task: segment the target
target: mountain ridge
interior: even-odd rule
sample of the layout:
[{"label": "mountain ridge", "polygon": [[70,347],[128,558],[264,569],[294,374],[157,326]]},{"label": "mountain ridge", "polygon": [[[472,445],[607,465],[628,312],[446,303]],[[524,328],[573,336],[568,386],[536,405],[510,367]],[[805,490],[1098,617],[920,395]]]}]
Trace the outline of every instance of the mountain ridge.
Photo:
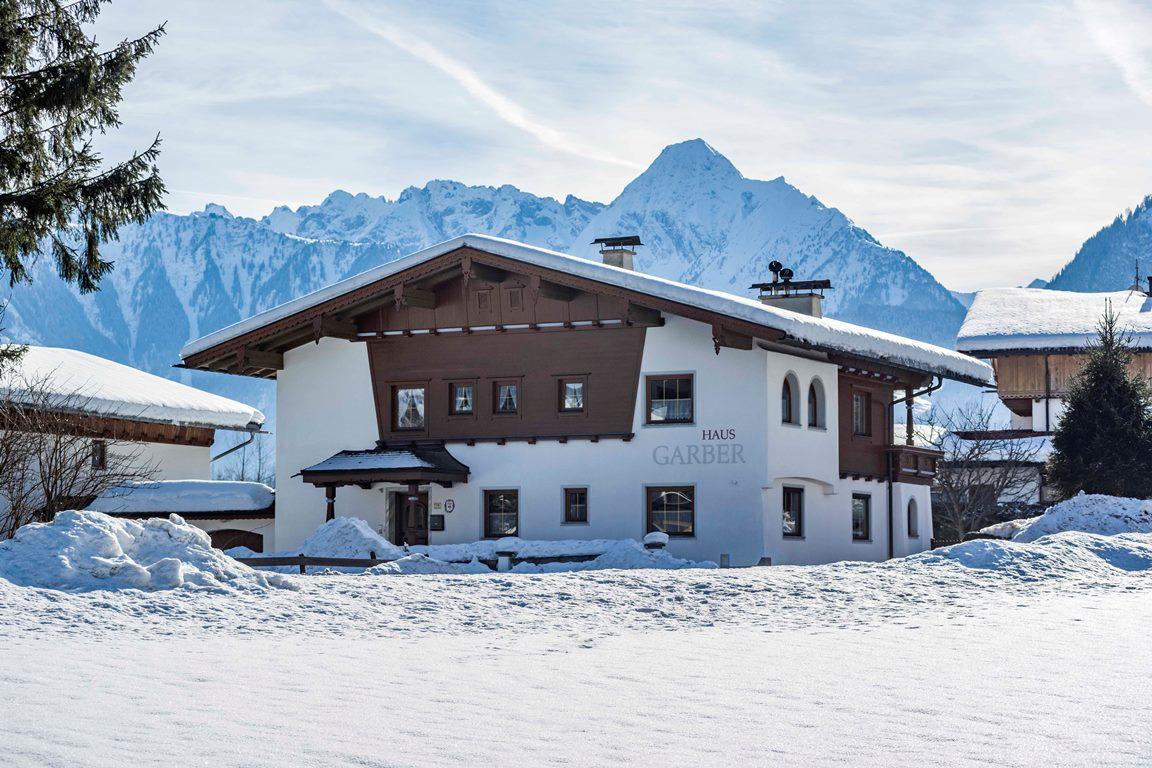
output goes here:
[{"label": "mountain ridge", "polygon": [[173,369],[180,346],[192,339],[366,269],[467,232],[481,232],[597,259],[591,240],[598,236],[639,233],[647,246],[637,256],[637,268],[660,276],[748,296],[750,284],[764,279],[769,261],[782,260],[801,277],[829,277],[835,286],[824,306],[830,316],[949,346],[963,318],[964,306],[904,252],[885,247],[840,211],[795,188],[782,177],[766,181],[748,179],[723,155],[700,139],[670,145],[610,203],[536,196],[512,185],[472,186],[449,180],[431,180],[422,187],[409,186],[393,199],[335,189],[319,205],[279,206],[259,219],[235,216],[215,202],[190,215],[159,213],[144,223],[123,228],[119,240],[105,245],[105,257],[117,263],[99,292],[82,296],[61,282],[43,260],[33,269],[35,284],[14,291],[6,319],[8,336],[18,341],[76,347],[248,402],[271,414],[275,407],[268,382]]}]

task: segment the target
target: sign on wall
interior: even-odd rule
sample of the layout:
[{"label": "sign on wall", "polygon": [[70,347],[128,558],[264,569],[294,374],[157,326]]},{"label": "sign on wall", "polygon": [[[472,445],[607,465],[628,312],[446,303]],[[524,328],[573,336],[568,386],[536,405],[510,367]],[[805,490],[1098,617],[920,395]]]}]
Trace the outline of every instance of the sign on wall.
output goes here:
[{"label": "sign on wall", "polygon": [[736,432],[735,428],[707,429],[701,429],[700,443],[664,444],[654,447],[652,456],[654,463],[661,466],[674,465],[746,464],[743,444],[735,442]]}]

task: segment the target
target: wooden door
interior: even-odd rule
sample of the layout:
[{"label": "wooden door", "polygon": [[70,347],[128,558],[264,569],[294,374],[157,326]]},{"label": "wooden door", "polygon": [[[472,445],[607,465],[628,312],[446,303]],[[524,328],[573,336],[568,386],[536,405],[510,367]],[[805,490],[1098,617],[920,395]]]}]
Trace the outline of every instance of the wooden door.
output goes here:
[{"label": "wooden door", "polygon": [[397,512],[396,539],[396,544],[421,545],[429,544],[428,523],[428,494],[424,492],[413,494],[406,492],[398,492],[396,496],[396,504],[395,508]]}]

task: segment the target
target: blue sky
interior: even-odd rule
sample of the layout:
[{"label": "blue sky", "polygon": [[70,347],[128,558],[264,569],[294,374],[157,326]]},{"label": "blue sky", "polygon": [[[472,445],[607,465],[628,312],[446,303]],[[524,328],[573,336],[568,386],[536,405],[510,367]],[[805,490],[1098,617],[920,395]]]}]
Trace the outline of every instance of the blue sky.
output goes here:
[{"label": "blue sky", "polygon": [[316,203],[336,188],[395,197],[403,188],[441,177],[473,184],[512,184],[534,193],[609,201],[669,143],[702,136],[753,179],[783,176],[802,190],[836,206],[886,244],[903,249],[954,289],[1016,283],[1052,274],[1087,237],[1152,191],[1152,7],[1142,0],[903,2],[582,2],[578,3],[372,2],[365,0],[114,0],[96,28],[109,43],[166,19],[169,33],[126,93],[124,128],[105,143],[113,155],[161,133],[165,141],[161,164],[175,213],[197,209],[214,200],[238,214],[261,215],[278,204]]}]

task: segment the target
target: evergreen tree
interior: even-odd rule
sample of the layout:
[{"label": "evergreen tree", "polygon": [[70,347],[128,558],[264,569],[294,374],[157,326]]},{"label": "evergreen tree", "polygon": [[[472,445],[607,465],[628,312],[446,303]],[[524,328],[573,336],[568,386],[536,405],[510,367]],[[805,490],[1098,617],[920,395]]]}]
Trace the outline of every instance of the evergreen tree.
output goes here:
[{"label": "evergreen tree", "polygon": [[30,280],[29,267],[44,250],[50,253],[61,277],[86,292],[95,290],[113,264],[100,258],[100,243],[115,237],[121,224],[142,221],[162,206],[164,187],[154,163],[159,153],[159,138],[123,162],[107,164],[93,146],[93,138],[119,126],[118,111],[122,88],[133,78],[138,62],[150,53],[165,28],[160,27],[135,40],[126,40],[104,51],[83,28],[95,20],[106,0],[0,0],[0,255],[11,285]]},{"label": "evergreen tree", "polygon": [[1066,499],[1081,491],[1127,497],[1146,498],[1152,496],[1152,399],[1146,379],[1128,369],[1133,357],[1130,338],[1119,329],[1117,317],[1109,303],[1098,327],[1098,338],[1089,349],[1087,362],[1073,380],[1063,416],[1053,438],[1053,452],[1048,465],[1048,478],[1056,492]]}]

